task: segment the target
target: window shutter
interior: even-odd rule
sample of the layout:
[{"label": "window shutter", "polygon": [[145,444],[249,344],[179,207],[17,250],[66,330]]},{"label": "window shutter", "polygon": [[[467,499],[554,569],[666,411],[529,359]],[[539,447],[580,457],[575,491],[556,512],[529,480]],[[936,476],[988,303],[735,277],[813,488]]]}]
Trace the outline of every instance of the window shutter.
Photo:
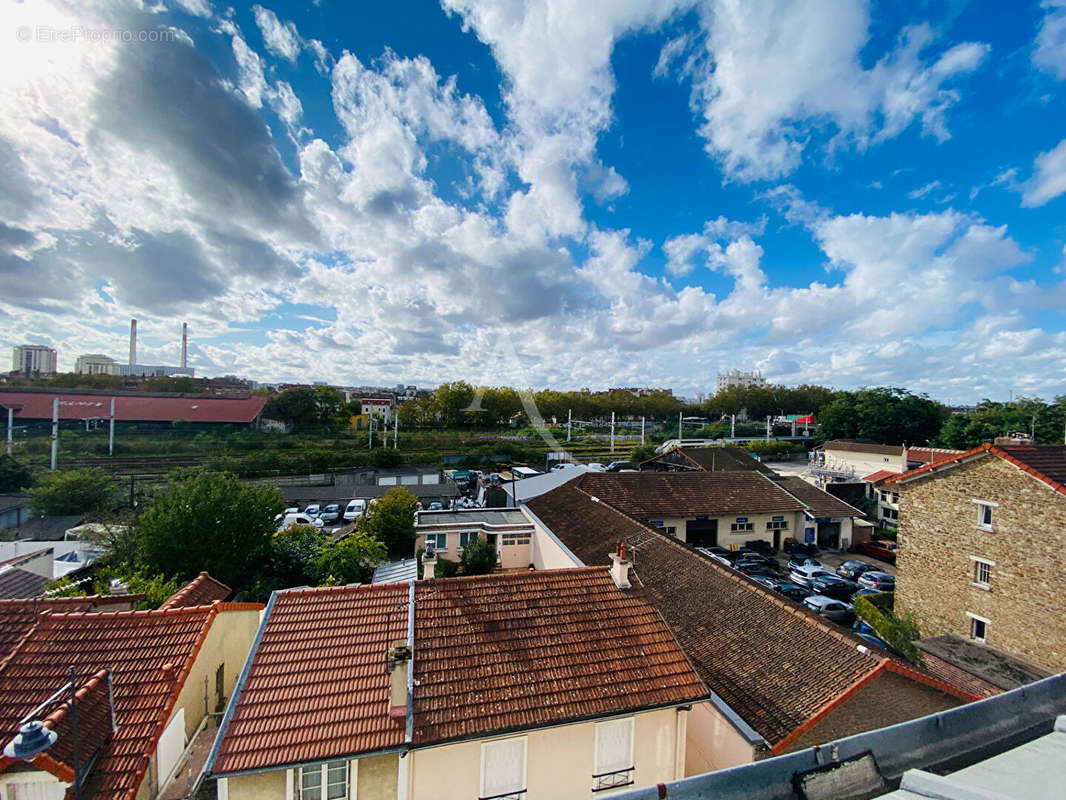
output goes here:
[{"label": "window shutter", "polygon": [[483,747],[483,761],[482,798],[522,791],[525,787],[525,737],[520,737],[495,742],[485,743]]},{"label": "window shutter", "polygon": [[594,774],[600,775],[606,773],[627,769],[633,766],[632,759],[633,718],[599,723],[596,728],[596,753]]}]

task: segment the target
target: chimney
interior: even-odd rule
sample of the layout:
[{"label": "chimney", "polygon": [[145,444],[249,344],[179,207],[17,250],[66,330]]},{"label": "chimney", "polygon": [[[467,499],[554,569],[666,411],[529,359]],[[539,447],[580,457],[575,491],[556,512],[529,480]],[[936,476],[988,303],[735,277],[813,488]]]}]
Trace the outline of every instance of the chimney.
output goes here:
[{"label": "chimney", "polygon": [[427,579],[435,577],[435,568],[437,561],[435,549],[432,545],[428,545],[422,557],[423,571],[423,579]]},{"label": "chimney", "polygon": [[629,570],[633,563],[626,558],[626,546],[619,540],[615,553],[611,553],[612,566],[610,571],[611,576],[617,588],[622,589],[632,588],[629,579]]},{"label": "chimney", "polygon": [[131,319],[130,338],[129,365],[133,367],[136,363],[137,327],[137,319]]},{"label": "chimney", "polygon": [[390,692],[388,716],[395,719],[404,719],[407,713],[408,679],[409,666],[412,655],[411,649],[405,640],[398,640],[393,643],[388,652],[387,659],[387,665],[390,676]]},{"label": "chimney", "polygon": [[182,339],[181,358],[180,365],[183,369],[187,367],[187,323],[183,323],[182,328]]}]

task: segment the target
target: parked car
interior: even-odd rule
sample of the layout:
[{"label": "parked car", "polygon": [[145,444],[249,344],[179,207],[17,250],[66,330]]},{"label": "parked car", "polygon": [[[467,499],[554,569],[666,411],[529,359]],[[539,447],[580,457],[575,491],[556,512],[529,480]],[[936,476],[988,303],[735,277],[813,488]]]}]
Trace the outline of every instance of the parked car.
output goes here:
[{"label": "parked car", "polygon": [[607,465],[606,470],[609,472],[632,471],[639,471],[639,467],[636,463],[629,461],[614,461]]},{"label": "parked car", "polygon": [[364,515],[366,511],[366,501],[361,499],[352,499],[347,505],[343,515],[343,519],[348,522],[354,521],[358,517]]},{"label": "parked car", "polygon": [[876,590],[880,592],[894,591],[895,577],[888,573],[881,571],[874,570],[866,572],[858,578],[858,583],[861,587]]},{"label": "parked car", "polygon": [[777,590],[781,583],[781,581],[768,575],[755,574],[748,576],[757,582],[772,590]]},{"label": "parked car", "polygon": [[303,512],[306,515],[310,517],[316,517],[320,516],[321,510],[321,506],[318,504],[313,504],[306,506]]},{"label": "parked car", "polygon": [[606,472],[607,468],[604,464],[597,462],[591,462],[586,465],[589,471],[598,472]]},{"label": "parked car", "polygon": [[895,563],[898,549],[897,543],[887,540],[872,540],[862,541],[856,545],[856,550],[891,563]]},{"label": "parked car", "polygon": [[780,571],[776,568],[768,564],[753,562],[748,562],[734,566],[737,570],[750,577],[761,576],[777,579],[781,577]]},{"label": "parked car", "polygon": [[883,593],[879,590],[862,587],[860,587],[854,594],[852,598],[852,603],[857,598],[863,596],[870,596],[875,595]]},{"label": "parked car", "polygon": [[834,575],[813,577],[808,584],[809,588],[816,594],[821,595],[843,601],[849,601],[859,587],[855,582],[844,579]]},{"label": "parked car", "polygon": [[293,526],[300,525],[314,526],[319,528],[323,526],[322,519],[309,517],[303,514],[296,513],[294,514],[282,514],[275,517],[276,531],[280,532]]},{"label": "parked car", "polygon": [[903,658],[902,654],[879,637],[871,633],[857,632],[854,634],[868,644],[886,651],[898,657]]},{"label": "parked car", "polygon": [[726,566],[733,566],[732,561],[716,551],[723,549],[721,548],[713,547],[709,548],[701,547],[697,547],[696,550],[708,556],[718,562]]},{"label": "parked car", "polygon": [[819,548],[813,543],[809,543],[797,542],[793,539],[787,539],[783,545],[782,549],[787,553],[792,554],[798,554],[812,556],[817,556],[820,552]]},{"label": "parked car", "polygon": [[576,464],[566,462],[557,464],[551,467],[550,471],[561,471],[578,467]]},{"label": "parked car", "polygon": [[825,576],[834,577],[832,573],[819,566],[802,566],[790,569],[790,577],[791,581],[802,586],[808,586],[812,578]]},{"label": "parked car", "polygon": [[875,565],[869,563],[861,560],[853,559],[844,562],[839,565],[836,570],[836,574],[849,580],[857,580],[865,572],[878,569]]},{"label": "parked car", "polygon": [[776,590],[790,599],[797,602],[801,602],[805,599],[813,594],[811,590],[793,583],[779,583]]},{"label": "parked car", "polygon": [[336,523],[340,518],[342,513],[339,504],[329,504],[324,507],[319,517],[325,524],[329,524]]},{"label": "parked car", "polygon": [[797,567],[805,566],[822,567],[822,563],[814,557],[796,553],[792,555],[788,562],[788,568],[791,569]]},{"label": "parked car", "polygon": [[290,507],[283,510],[282,515],[297,514],[301,513],[299,507]]},{"label": "parked car", "polygon": [[851,625],[855,619],[854,609],[850,604],[824,596],[815,594],[803,599],[802,605],[812,611],[832,621],[842,625]]},{"label": "parked car", "polygon": [[443,510],[443,505],[439,502],[432,502],[427,510],[432,511],[439,511]]},{"label": "parked car", "polygon": [[745,542],[744,548],[742,550],[746,549],[768,556],[773,556],[776,551],[771,542],[763,540],[750,540]]}]

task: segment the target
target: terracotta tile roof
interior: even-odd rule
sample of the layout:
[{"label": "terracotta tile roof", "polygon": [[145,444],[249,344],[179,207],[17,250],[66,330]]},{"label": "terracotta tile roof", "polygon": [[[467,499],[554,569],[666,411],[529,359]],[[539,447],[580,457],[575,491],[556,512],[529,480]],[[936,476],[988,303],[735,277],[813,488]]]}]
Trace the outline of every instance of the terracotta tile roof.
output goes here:
[{"label": "terracotta tile roof", "polygon": [[386,654],[393,641],[407,638],[409,585],[405,584],[380,584],[368,586],[291,590],[278,593],[264,620],[261,637],[229,721],[220,732],[221,746],[212,770],[220,774],[318,760],[397,747],[404,742],[404,722],[388,718],[390,676],[386,669]]},{"label": "terracotta tile roof", "polygon": [[[676,447],[666,453],[658,455],[641,463],[642,465],[657,462],[667,463],[671,460],[679,457],[688,463],[691,468],[703,471],[755,471],[773,475],[771,470],[739,447],[728,447],[710,446],[708,447]],[[672,458],[664,461],[668,455]]]},{"label": "terracotta tile roof", "polygon": [[[618,591],[604,568],[593,568],[420,581],[415,586],[413,746],[692,701],[706,696],[706,691],[663,622],[638,589]],[[262,637],[220,739],[211,773],[226,774],[397,748],[405,743],[405,720],[388,717],[390,677],[384,664],[390,644],[407,638],[409,584],[378,584],[369,586],[292,590],[278,593],[261,630]]]},{"label": "terracotta tile roof", "polygon": [[173,609],[164,611],[44,614],[0,668],[0,730],[7,739],[17,731],[17,720],[68,680],[68,666],[73,664],[83,677],[107,668],[112,671],[115,714],[119,731],[102,747],[96,764],[82,789],[85,800],[129,800],[135,796],[149,766],[149,761],[194,659],[220,605],[208,607]]},{"label": "terracotta tile roof", "polygon": [[807,506],[810,512],[816,517],[831,517],[829,518],[863,516],[863,512],[840,499],[828,493],[799,477],[789,476],[775,476],[772,480]]},{"label": "terracotta tile roof", "polygon": [[59,415],[62,420],[109,417],[111,397],[115,397],[115,417],[117,421],[172,421],[181,419],[196,423],[251,423],[260,415],[268,399],[262,396],[231,398],[206,395],[164,395],[144,393],[82,393],[63,391],[38,392],[1,389],[0,394],[0,406],[15,408],[15,419],[51,419],[53,400],[59,398]]},{"label": "terracotta tile roof", "polygon": [[904,447],[897,445],[884,445],[869,441],[843,439],[826,441],[822,446],[822,450],[831,450],[895,456],[903,455]]},{"label": "terracotta tile roof", "polygon": [[159,608],[164,609],[208,605],[214,601],[225,601],[232,593],[232,589],[211,576],[206,571],[201,573],[164,602]]},{"label": "terracotta tile roof", "polygon": [[37,558],[54,552],[54,548],[41,548],[43,549],[20,555],[14,557],[0,562],[0,567],[9,566],[19,566]]},{"label": "terracotta tile roof", "polygon": [[771,745],[777,745],[880,667],[880,660],[857,651],[860,639],[672,538],[635,521],[603,502],[596,502],[574,481],[528,502],[529,509],[585,564],[606,564],[617,540],[625,543],[650,601],[657,607],[703,681]]},{"label": "terracotta tile roof", "polygon": [[884,483],[901,483],[936,472],[951,465],[990,454],[1001,458],[1046,484],[1058,493],[1066,494],[1066,445],[995,445],[986,443],[972,449],[938,462],[920,467],[886,479]]},{"label": "terracotta tile roof", "polygon": [[921,462],[925,464],[933,463],[933,464],[948,460],[965,452],[964,450],[960,450],[939,448],[908,448],[907,453],[907,460]]},{"label": "terracotta tile roof", "polygon": [[889,470],[880,470],[863,477],[861,480],[869,483],[876,484],[886,479],[894,476],[900,474]]},{"label": "terracotta tile roof", "polygon": [[586,473],[570,484],[630,515],[647,519],[654,516],[684,516],[791,511],[803,510],[803,505],[762,474],[737,471],[730,472]]},{"label": "terracotta tile roof", "polygon": [[638,589],[618,590],[606,569],[597,567],[465,578],[429,580],[416,584],[414,744],[420,745],[683,703],[706,697],[708,693],[657,611]]},{"label": "terracotta tile roof", "polygon": [[46,612],[63,613],[114,609],[127,610],[134,608],[139,601],[145,599],[143,594],[136,595],[93,596],[62,598],[47,598],[0,600],[0,667],[13,651],[20,641],[33,630],[41,614]]}]

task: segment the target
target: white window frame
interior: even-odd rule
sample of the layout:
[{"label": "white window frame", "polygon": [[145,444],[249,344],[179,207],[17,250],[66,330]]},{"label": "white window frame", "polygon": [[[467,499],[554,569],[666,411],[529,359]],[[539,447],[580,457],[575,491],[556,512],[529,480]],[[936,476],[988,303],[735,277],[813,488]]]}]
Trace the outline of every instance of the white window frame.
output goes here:
[{"label": "white window frame", "polygon": [[[595,724],[593,771],[593,776],[609,771],[635,770],[634,754],[635,722],[634,716],[621,719],[610,720]],[[615,770],[606,770],[605,765],[599,764],[600,754],[600,745],[601,731],[610,726],[615,726],[620,724],[628,726],[629,752],[627,761],[628,765]],[[604,787],[604,789],[593,791],[603,791],[609,788],[618,788],[616,787]]]},{"label": "white window frame", "polygon": [[[459,550],[461,550],[472,541],[477,541],[480,537],[480,531],[463,531],[459,533],[459,543],[458,541]],[[464,545],[463,539],[465,536],[468,540]]]},{"label": "white window frame", "polygon": [[[428,547],[430,541],[430,537],[433,537],[433,542],[436,553],[447,552],[448,533],[426,533],[426,546]],[[440,540],[436,537],[440,537],[444,536],[444,547],[437,546],[437,542]]]},{"label": "white window frame", "polygon": [[[988,532],[995,532],[995,511],[999,506],[997,502],[975,499],[971,501],[977,505],[977,521],[976,525],[977,529]],[[993,521],[985,523],[984,519],[986,508],[988,511],[989,519]]]},{"label": "white window frame", "polygon": [[343,800],[356,800],[357,796],[358,764],[358,759],[351,759],[337,758],[329,761],[301,766],[286,770],[286,797],[290,800],[301,800],[301,770],[316,767],[321,770],[321,800],[327,800],[326,793],[328,783],[328,765],[340,761],[347,761],[347,788]]},{"label": "white window frame", "polygon": [[[992,569],[995,565],[994,561],[974,556],[971,556],[972,566],[972,586],[988,591],[991,591],[991,577]],[[980,580],[981,566],[987,567],[988,580],[984,581]]]},{"label": "white window frame", "polygon": [[487,794],[485,781],[486,773],[486,752],[492,747],[504,742],[520,741],[522,745],[522,778],[521,782],[522,788],[508,794],[526,797],[528,782],[528,736],[522,736],[518,737],[510,737],[483,742],[481,748],[479,790],[479,798],[484,797],[497,796]]},{"label": "white window frame", "polygon": [[[970,640],[982,643],[987,643],[990,624],[990,620],[970,612],[965,612],[970,621],[970,629],[969,636]],[[984,636],[980,637],[976,636],[975,623],[980,623],[984,628]]]}]

